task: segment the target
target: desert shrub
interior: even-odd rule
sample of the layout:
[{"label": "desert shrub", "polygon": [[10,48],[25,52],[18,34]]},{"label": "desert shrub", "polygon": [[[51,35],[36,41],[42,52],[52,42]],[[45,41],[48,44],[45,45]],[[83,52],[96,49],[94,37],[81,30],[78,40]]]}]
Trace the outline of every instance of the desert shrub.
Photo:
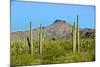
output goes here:
[{"label": "desert shrub", "polygon": [[26,65],[41,64],[52,64],[57,63],[76,62],[92,61],[96,60],[95,59],[95,45],[94,40],[90,38],[85,39],[81,38],[83,39],[80,39],[80,52],[77,52],[73,53],[72,50],[72,41],[70,40],[47,40],[43,41],[42,46],[43,44],[42,53],[40,56],[39,51],[39,42],[37,41],[33,41],[34,50],[34,54],[33,55],[28,53],[28,51],[29,50],[25,49],[29,47],[27,45],[26,47],[27,43],[25,46],[24,41],[21,41],[20,44],[17,41],[13,43],[11,43],[11,65]]},{"label": "desert shrub", "polygon": [[13,56],[11,56],[12,60],[11,58],[11,65],[17,65],[15,66],[25,65],[23,66],[28,65],[38,64],[38,59],[35,58],[34,55],[28,54],[23,54],[19,55],[15,56],[17,55]]}]

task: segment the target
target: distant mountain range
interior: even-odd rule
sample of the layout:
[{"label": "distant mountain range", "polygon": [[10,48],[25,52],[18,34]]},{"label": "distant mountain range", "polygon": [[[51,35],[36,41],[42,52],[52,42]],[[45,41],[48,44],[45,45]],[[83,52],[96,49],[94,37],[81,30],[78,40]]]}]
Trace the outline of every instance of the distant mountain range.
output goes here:
[{"label": "distant mountain range", "polygon": [[[53,22],[54,23],[50,25],[43,27],[45,26],[42,27],[43,31],[42,30],[43,35],[43,39],[47,39],[45,40],[49,39],[47,40],[52,39],[66,39],[71,38],[71,35],[72,31],[71,33],[72,25],[68,23],[68,22],[64,20],[57,19]],[[23,39],[29,37],[29,31],[18,31],[16,32],[11,32],[11,40],[15,40],[14,39],[18,40],[20,36],[20,39]],[[95,30],[93,29],[87,28],[83,28],[85,29],[80,29],[80,36],[83,37],[90,37],[94,38],[95,36]],[[39,27],[32,30],[33,40],[38,40],[39,38],[39,28]]]}]

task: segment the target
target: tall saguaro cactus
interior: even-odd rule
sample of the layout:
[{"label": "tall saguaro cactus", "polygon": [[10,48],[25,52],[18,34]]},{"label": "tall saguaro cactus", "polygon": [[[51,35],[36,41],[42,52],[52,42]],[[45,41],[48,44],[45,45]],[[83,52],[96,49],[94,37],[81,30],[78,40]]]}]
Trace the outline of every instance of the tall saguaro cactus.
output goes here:
[{"label": "tall saguaro cactus", "polygon": [[76,28],[75,21],[72,27],[72,35],[73,35],[72,37],[73,41],[72,39],[73,47],[73,52],[76,52]]},{"label": "tall saguaro cactus", "polygon": [[31,50],[31,54],[33,54],[33,49],[32,38],[32,22],[30,20],[30,38]]},{"label": "tall saguaro cactus", "polygon": [[39,53],[42,54],[42,24],[40,24],[40,28],[39,39]]},{"label": "tall saguaro cactus", "polygon": [[21,39],[19,34],[19,41],[18,39],[19,45],[18,44],[19,47],[19,53],[21,53]]},{"label": "tall saguaro cactus", "polygon": [[79,53],[80,49],[79,38],[79,16],[77,14],[77,28],[76,39],[78,51]]}]

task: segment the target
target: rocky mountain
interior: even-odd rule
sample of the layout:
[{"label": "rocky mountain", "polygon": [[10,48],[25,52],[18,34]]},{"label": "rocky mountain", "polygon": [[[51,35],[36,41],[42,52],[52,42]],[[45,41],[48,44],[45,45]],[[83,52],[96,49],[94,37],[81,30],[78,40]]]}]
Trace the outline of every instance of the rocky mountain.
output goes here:
[{"label": "rocky mountain", "polygon": [[[46,35],[44,36],[49,39],[55,38],[53,39],[59,39],[66,38],[67,35],[71,33],[71,26],[72,28],[71,24],[70,24],[67,22],[66,21],[57,19],[57,20],[54,21],[53,24],[50,25],[45,28]],[[68,37],[67,36],[67,38],[68,38]]]},{"label": "rocky mountain", "polygon": [[[47,39],[45,40],[50,39],[66,39],[70,38],[71,34],[72,25],[70,24],[69,23],[69,22],[63,20],[57,19],[52,23],[53,24],[44,27],[44,25],[42,28],[43,32],[42,30],[43,35],[43,39]],[[29,31],[19,31],[15,32],[11,32],[11,40],[15,40],[14,39],[18,40],[20,37],[20,39],[24,39],[28,37],[29,37]],[[80,30],[80,32],[83,38],[85,36],[91,36],[89,35],[94,36],[95,36],[95,34],[93,30],[94,29],[89,29],[88,28]],[[36,28],[32,30],[33,40],[38,40],[39,38],[39,31],[40,31],[39,27],[37,28]]]},{"label": "rocky mountain", "polygon": [[95,30],[93,29],[87,28],[82,29],[80,31],[81,37],[85,38],[88,37],[95,38]]}]

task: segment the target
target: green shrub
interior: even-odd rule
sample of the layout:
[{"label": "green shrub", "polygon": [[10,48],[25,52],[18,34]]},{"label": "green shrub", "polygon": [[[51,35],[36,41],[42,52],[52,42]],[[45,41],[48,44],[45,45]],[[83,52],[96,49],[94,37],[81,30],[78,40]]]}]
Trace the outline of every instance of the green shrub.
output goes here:
[{"label": "green shrub", "polygon": [[81,37],[80,42],[80,52],[77,52],[73,53],[72,45],[72,41],[70,40],[47,40],[43,41],[42,45],[43,43],[42,53],[40,56],[39,51],[39,45],[38,41],[33,41],[34,50],[34,54],[33,55],[28,53],[28,48],[27,43],[25,46],[24,41],[21,41],[19,45],[19,42],[17,41],[13,43],[11,43],[11,65],[19,66],[20,65],[26,65],[41,64],[50,64],[59,63],[63,63],[78,62],[93,61],[95,60],[95,49],[94,51],[95,47],[94,40],[90,38],[88,39],[82,39]]}]

